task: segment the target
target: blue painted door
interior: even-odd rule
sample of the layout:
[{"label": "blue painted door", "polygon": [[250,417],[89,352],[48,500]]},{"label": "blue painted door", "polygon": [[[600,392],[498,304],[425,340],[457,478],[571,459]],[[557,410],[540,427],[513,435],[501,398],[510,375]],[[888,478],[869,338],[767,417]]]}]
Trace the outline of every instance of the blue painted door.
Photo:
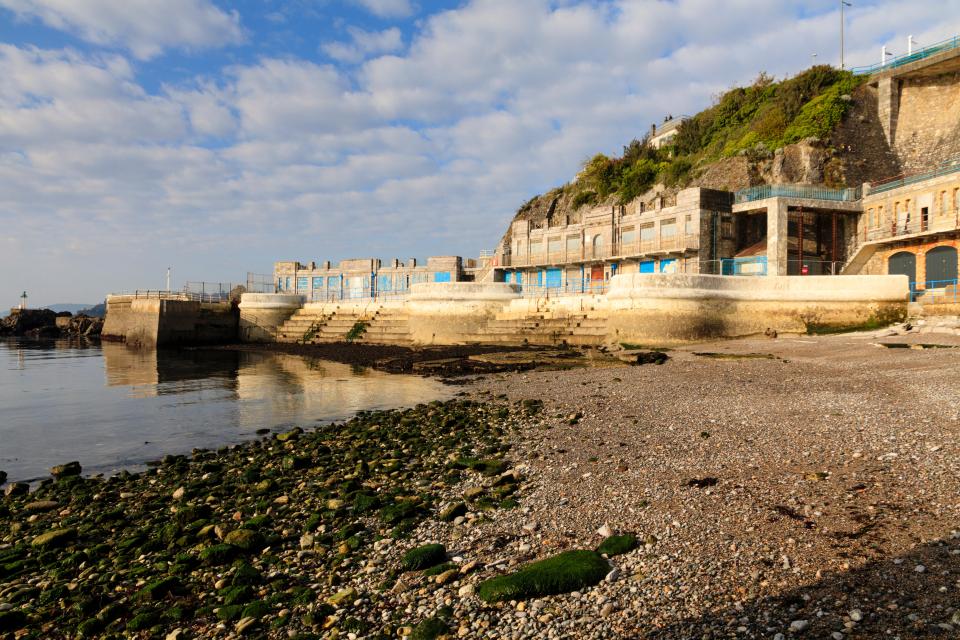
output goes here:
[{"label": "blue painted door", "polygon": [[451,282],[451,276],[450,272],[435,272],[434,277],[434,281],[439,283],[443,282],[446,283]]},{"label": "blue painted door", "polygon": [[642,274],[651,274],[656,272],[655,265],[655,261],[641,261],[639,265],[639,272]]},{"label": "blue painted door", "polygon": [[560,289],[562,286],[562,269],[548,269],[546,272],[546,287],[549,289]]},{"label": "blue painted door", "polygon": [[673,259],[660,260],[660,273],[676,273],[677,265],[677,261]]}]

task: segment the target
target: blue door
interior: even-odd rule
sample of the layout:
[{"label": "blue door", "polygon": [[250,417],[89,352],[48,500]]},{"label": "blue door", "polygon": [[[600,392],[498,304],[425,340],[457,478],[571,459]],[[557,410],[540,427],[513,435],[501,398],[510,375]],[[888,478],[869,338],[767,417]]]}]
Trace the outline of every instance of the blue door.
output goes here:
[{"label": "blue door", "polygon": [[666,259],[660,261],[660,273],[676,273],[677,267],[677,259]]},{"label": "blue door", "polygon": [[451,282],[451,272],[435,272],[434,277],[434,282],[441,283],[447,283]]},{"label": "blue door", "polygon": [[649,260],[651,261],[641,261],[639,265],[639,272],[642,274],[652,274],[656,272],[655,265],[655,261]]},{"label": "blue door", "polygon": [[546,287],[549,289],[559,290],[562,286],[562,269],[548,269],[546,272]]}]

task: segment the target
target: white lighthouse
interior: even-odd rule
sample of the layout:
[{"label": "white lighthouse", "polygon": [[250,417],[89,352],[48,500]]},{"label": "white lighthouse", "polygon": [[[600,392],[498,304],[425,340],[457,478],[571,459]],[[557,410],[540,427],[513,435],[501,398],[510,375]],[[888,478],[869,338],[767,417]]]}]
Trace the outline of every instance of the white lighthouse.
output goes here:
[{"label": "white lighthouse", "polygon": [[19,309],[24,311],[27,307],[27,301],[28,297],[26,291],[24,291],[20,297],[20,302]]}]

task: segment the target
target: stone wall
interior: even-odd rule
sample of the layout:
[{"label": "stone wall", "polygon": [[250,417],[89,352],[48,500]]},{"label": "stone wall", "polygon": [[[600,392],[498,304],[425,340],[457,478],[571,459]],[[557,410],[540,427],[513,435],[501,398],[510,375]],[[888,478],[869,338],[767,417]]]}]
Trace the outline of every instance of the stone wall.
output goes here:
[{"label": "stone wall", "polygon": [[899,83],[899,107],[895,122],[893,145],[905,171],[923,170],[935,166],[944,160],[960,155],[960,73],[948,73],[929,77],[911,77],[891,80]]},{"label": "stone wall", "polygon": [[151,347],[214,344],[232,341],[237,338],[239,315],[231,303],[202,303],[197,301],[153,298],[139,298],[131,296],[107,296],[107,311],[102,334],[103,339],[123,341],[132,346]]}]

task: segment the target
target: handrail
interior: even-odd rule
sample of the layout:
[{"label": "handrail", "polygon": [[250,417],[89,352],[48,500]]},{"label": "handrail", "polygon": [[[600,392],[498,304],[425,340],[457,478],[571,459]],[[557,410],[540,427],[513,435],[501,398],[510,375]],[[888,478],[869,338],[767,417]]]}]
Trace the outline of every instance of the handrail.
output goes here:
[{"label": "handrail", "polygon": [[958,35],[920,49],[914,52],[894,57],[888,62],[851,68],[851,72],[855,75],[871,75],[875,73],[889,69],[900,67],[913,62],[928,58],[939,53],[955,49],[960,48],[960,35]]},{"label": "handrail", "polygon": [[892,178],[887,178],[871,184],[871,194],[884,192],[956,172],[960,172],[960,158],[954,158],[943,162],[935,170],[901,174]]},{"label": "handrail", "polygon": [[842,202],[854,202],[862,199],[862,186],[842,189],[797,185],[759,185],[739,190],[735,194],[735,203],[738,204],[762,200],[773,197],[787,197]]}]

